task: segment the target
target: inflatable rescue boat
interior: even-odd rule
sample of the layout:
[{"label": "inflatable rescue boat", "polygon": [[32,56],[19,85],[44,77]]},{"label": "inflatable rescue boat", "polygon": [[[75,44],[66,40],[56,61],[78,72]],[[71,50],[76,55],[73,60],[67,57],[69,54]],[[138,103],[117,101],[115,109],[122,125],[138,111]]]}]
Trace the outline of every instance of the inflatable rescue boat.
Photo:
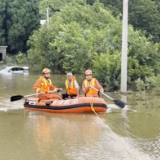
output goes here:
[{"label": "inflatable rescue boat", "polygon": [[106,103],[102,98],[94,97],[81,97],[77,98],[64,100],[57,100],[53,99],[45,100],[40,100],[37,98],[27,98],[24,103],[24,105],[25,109],[30,110],[40,111],[56,113],[85,113],[102,112],[106,112],[107,108],[107,104]]}]

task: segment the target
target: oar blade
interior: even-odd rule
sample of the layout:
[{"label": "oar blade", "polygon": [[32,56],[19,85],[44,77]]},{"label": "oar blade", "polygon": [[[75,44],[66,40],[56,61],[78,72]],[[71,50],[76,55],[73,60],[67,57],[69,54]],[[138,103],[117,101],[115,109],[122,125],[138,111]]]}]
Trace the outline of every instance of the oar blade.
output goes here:
[{"label": "oar blade", "polygon": [[124,108],[126,104],[126,103],[120,100],[113,100],[117,106],[121,107],[119,108]]},{"label": "oar blade", "polygon": [[19,95],[15,95],[17,96],[12,96],[10,99],[11,102],[19,100],[23,98],[25,96]]}]

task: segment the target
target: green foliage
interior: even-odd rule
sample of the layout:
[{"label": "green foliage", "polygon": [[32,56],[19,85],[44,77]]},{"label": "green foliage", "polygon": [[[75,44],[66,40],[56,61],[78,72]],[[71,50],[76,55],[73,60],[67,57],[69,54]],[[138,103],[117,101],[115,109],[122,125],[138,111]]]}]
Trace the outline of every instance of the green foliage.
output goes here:
[{"label": "green foliage", "polygon": [[[66,71],[73,71],[79,73],[81,73],[86,68],[90,68],[92,64],[92,60],[94,56],[94,49],[92,45],[95,35],[88,29],[85,30],[81,28],[79,24],[75,22],[71,22],[70,24],[66,25],[61,25],[61,32],[59,32],[59,35],[57,35],[55,40],[54,43],[50,43],[52,49],[53,48],[57,48],[57,52],[62,53],[63,60],[62,62],[63,66],[63,69]],[[83,57],[83,63],[79,60]],[[76,27],[76,31],[75,29]]]},{"label": "green foliage", "polygon": [[25,54],[21,52],[19,52],[16,56],[17,63],[21,65],[25,65],[28,64],[28,60],[26,54]]},{"label": "green foliage", "polygon": [[6,58],[6,65],[16,65],[17,63],[15,54],[14,56],[7,55]]},{"label": "green foliage", "polygon": [[[138,91],[136,94],[136,99],[143,101],[145,101],[145,104],[147,107],[151,105],[153,106],[154,105],[152,101],[151,95],[160,95],[160,75],[157,75],[157,77],[154,76],[150,77],[146,77],[144,81],[140,79],[140,78],[135,81],[136,87],[136,88]],[[151,104],[148,103],[150,102]]]},{"label": "green foliage", "polygon": [[128,57],[128,84],[133,84],[133,83],[136,79],[140,78],[144,80],[146,76],[153,76],[154,74],[153,69],[148,66],[142,65],[140,65],[139,60],[132,57]]},{"label": "green foliage", "polygon": [[[48,30],[45,24],[39,30],[35,31],[28,41],[28,45],[30,46],[30,50],[28,50],[28,57],[30,65],[39,64],[40,69],[46,67],[51,68],[56,73],[64,73],[70,71],[77,73],[84,73],[85,70],[89,68],[93,69],[96,77],[108,90],[119,89],[121,69],[121,50],[122,24],[119,18],[114,18],[109,10],[106,10],[102,4],[97,2],[91,6],[86,4],[81,5],[78,3],[74,2],[64,6],[60,10],[50,17],[50,22]],[[132,85],[135,80],[139,78],[145,81],[145,77],[149,77],[160,73],[160,53],[159,55],[160,46],[158,43],[154,44],[150,39],[145,37],[141,31],[134,31],[133,27],[129,25],[129,35],[128,40],[129,44],[128,53],[128,84]]]},{"label": "green foliage", "polygon": [[10,53],[18,53],[19,51],[23,51],[25,52],[27,48],[26,47],[26,42],[28,39],[29,35],[31,35],[33,30],[38,28],[39,21],[38,4],[40,0],[27,0],[29,1],[23,0],[0,0],[0,4],[1,8],[0,13],[1,17],[0,18],[0,41],[2,45],[6,45],[8,46],[7,51]]},{"label": "green foliage", "polygon": [[0,15],[0,44],[2,45],[6,45],[5,36],[5,27],[4,29],[5,26],[3,22],[6,17],[6,14],[2,14],[5,12],[6,4],[7,3],[5,3],[1,0],[0,1],[0,7],[1,5],[0,13],[1,17]]},{"label": "green foliage", "polygon": [[147,92],[151,91],[153,95],[154,94],[158,94],[159,96],[160,92],[160,75],[155,76],[157,77],[154,76],[150,77],[146,77],[145,80],[141,80],[140,78],[135,81],[136,87],[136,88],[138,91],[138,97],[143,94],[143,95],[145,94],[146,96],[146,92]]},{"label": "green foliage", "polygon": [[139,78],[139,79],[136,80],[135,83],[138,91],[144,91],[146,86],[144,82],[144,81]]},{"label": "green foliage", "polygon": [[[151,42],[148,41],[150,40],[146,38],[142,33],[143,32],[137,31],[133,31],[133,30],[131,27],[129,31],[129,36],[128,40],[129,46],[128,56],[134,58],[137,62],[138,60],[138,65],[140,65],[146,68],[147,73],[148,72],[146,76],[151,76],[150,72],[155,73],[156,75],[160,72],[159,68],[160,62],[158,60],[160,57],[159,50],[160,52],[160,44],[158,43],[155,44]],[[132,69],[135,69],[136,66],[132,65],[133,66]],[[144,78],[143,73],[142,71],[142,77],[140,78]]]},{"label": "green foliage", "polygon": [[150,77],[146,77],[145,80],[147,90],[151,90],[155,93],[153,94],[158,94],[159,96],[160,92],[160,74],[155,77],[155,76]]},{"label": "green foliage", "polygon": [[96,55],[95,60],[93,62],[93,70],[95,73],[95,75],[93,76],[97,77],[101,84],[103,84],[106,88],[108,90],[114,90],[119,88],[120,82],[120,73],[121,67],[120,54],[117,50],[114,54],[106,53],[107,54]]},{"label": "green foliage", "polygon": [[145,34],[147,37],[151,34],[153,38],[151,39],[155,42],[159,42],[160,40],[160,33],[159,35],[160,29],[160,14],[157,9],[157,5],[153,2],[150,0],[131,0],[129,2],[129,23],[133,25],[135,29],[140,29],[146,31]]},{"label": "green foliage", "polygon": [[[145,31],[145,36],[150,37],[148,36],[152,35],[152,40],[155,42],[160,42],[160,4],[159,0],[129,0],[128,3],[128,10],[129,14],[128,16],[129,20],[129,24],[134,25],[132,26],[136,29]],[[100,2],[104,4],[104,6],[110,9],[115,17],[119,16],[120,12],[122,15],[123,9],[123,0],[99,0]],[[97,0],[87,0],[87,3],[91,5]]]},{"label": "green foliage", "polygon": [[[48,31],[46,26],[42,27],[38,32],[37,30],[27,43],[31,46],[31,50],[28,51],[30,59],[37,58],[42,67],[47,65],[50,68],[54,68],[55,72],[61,72],[74,71],[79,73],[85,70],[85,68],[92,67],[92,61],[94,58],[94,53],[106,52],[109,41],[111,41],[110,37],[106,36],[112,31],[114,35],[118,32],[111,29],[107,31],[106,27],[107,28],[111,28],[115,24],[119,30],[118,24],[119,22],[114,19],[110,12],[105,10],[102,5],[97,3],[93,6],[84,5],[80,5],[74,2],[74,3],[64,7],[60,13],[55,13],[50,19],[50,27]],[[83,63],[79,60],[83,58]],[[113,48],[110,44],[111,50]],[[117,43],[115,42],[112,40],[113,43]],[[104,39],[106,37],[109,39]],[[46,59],[48,61],[46,64]],[[114,22],[114,24],[111,23]]]},{"label": "green foliage", "polygon": [[158,0],[151,0],[153,1],[157,4],[158,8],[159,13],[160,11],[160,1]]},{"label": "green foliage", "polygon": [[[49,7],[49,11],[52,13],[59,11],[61,11],[59,10],[70,3],[71,3],[75,0],[42,0],[40,3],[40,8],[39,6],[40,10],[41,13],[45,11],[47,7]],[[85,4],[86,0],[76,0],[76,3],[83,4]]]},{"label": "green foliage", "polygon": [[[128,74],[127,72],[128,85],[130,86],[134,86],[134,81],[139,78],[143,79],[144,81],[146,77],[150,77],[159,73],[160,73],[160,62],[157,60],[160,59],[159,50],[159,44],[155,44],[151,42],[144,36],[142,34],[140,31],[134,31],[132,27],[130,25],[129,28],[129,37],[128,42],[129,40],[128,59]],[[113,54],[114,57],[117,53],[117,49],[119,53],[119,60],[118,57],[116,61],[113,57],[109,57],[105,53],[103,57],[95,58],[94,64],[93,68],[96,69],[96,73],[98,72],[100,73],[96,74],[97,78],[100,79],[101,83],[109,89],[119,89],[120,84],[121,66],[121,58],[120,53],[121,49],[120,40],[120,33],[122,33],[118,30],[115,31],[117,31],[115,35],[113,34],[108,35],[108,37],[112,37],[112,40],[117,41],[117,45],[116,45],[110,41],[111,42],[107,44],[113,48],[108,47],[108,52],[106,53]],[[105,57],[114,64],[115,63],[119,64],[118,70],[116,65],[111,65],[113,66],[109,68],[107,65],[111,63],[109,63],[105,61]],[[109,77],[110,75],[111,79],[107,78],[105,77]],[[115,29],[113,26],[113,30]],[[107,72],[104,71],[107,70]],[[129,87],[127,88],[130,89]]]}]

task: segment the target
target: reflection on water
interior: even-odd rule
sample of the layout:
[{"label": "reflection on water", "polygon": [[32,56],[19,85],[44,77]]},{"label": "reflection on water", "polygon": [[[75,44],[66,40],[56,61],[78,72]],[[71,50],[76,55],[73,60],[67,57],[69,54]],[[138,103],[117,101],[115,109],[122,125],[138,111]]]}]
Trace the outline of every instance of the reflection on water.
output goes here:
[{"label": "reflection on water", "polygon": [[[11,74],[9,75],[0,75],[0,87],[1,91],[0,102],[0,155],[2,160],[36,160],[34,159],[43,160],[48,160],[52,159],[57,160],[88,160],[92,159],[95,160],[99,159],[122,160],[131,160],[135,159],[142,160],[158,160],[160,157],[160,113],[160,107],[152,107],[147,108],[139,103],[136,105],[129,106],[131,110],[122,110],[110,106],[114,106],[113,102],[104,97],[103,97],[107,102],[113,104],[107,105],[112,108],[108,114],[98,114],[99,118],[94,114],[54,114],[31,111],[23,110],[23,103],[24,99],[19,100],[14,102],[10,102],[10,96],[17,95],[26,95],[33,94],[32,87],[36,80],[38,79],[39,75],[33,75]],[[65,75],[52,75],[52,81],[55,86],[64,88]],[[123,101],[127,102],[127,100],[132,101],[134,98],[123,97]],[[159,103],[159,99],[155,98],[154,102]],[[106,93],[113,97],[115,96],[110,93]],[[81,83],[81,79],[77,80]],[[137,109],[137,112],[132,111]]]},{"label": "reflection on water", "polygon": [[[93,145],[96,140],[97,142],[97,137],[101,137],[102,131],[101,133],[101,128],[96,125],[93,120],[94,120],[94,116],[92,115],[81,115],[83,114],[78,115],[76,114],[62,115],[54,114],[29,112],[25,114],[28,115],[32,120],[32,124],[31,124],[34,129],[34,138],[40,153],[44,156],[46,157],[47,156],[52,157],[52,152],[54,149],[54,157],[52,158],[62,159],[61,155],[62,157],[66,159],[68,154],[74,152],[78,147],[83,146]],[[48,150],[47,155],[46,154],[46,149]],[[104,118],[106,117],[104,114]]]}]

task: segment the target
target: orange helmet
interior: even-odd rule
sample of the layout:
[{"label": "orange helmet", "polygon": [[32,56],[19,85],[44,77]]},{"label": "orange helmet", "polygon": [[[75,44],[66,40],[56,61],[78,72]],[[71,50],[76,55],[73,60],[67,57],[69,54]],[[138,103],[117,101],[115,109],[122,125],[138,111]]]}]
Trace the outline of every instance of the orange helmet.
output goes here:
[{"label": "orange helmet", "polygon": [[92,75],[92,70],[89,70],[89,69],[85,71],[85,75]]},{"label": "orange helmet", "polygon": [[50,70],[48,68],[44,68],[42,72],[43,74],[50,73]]}]

